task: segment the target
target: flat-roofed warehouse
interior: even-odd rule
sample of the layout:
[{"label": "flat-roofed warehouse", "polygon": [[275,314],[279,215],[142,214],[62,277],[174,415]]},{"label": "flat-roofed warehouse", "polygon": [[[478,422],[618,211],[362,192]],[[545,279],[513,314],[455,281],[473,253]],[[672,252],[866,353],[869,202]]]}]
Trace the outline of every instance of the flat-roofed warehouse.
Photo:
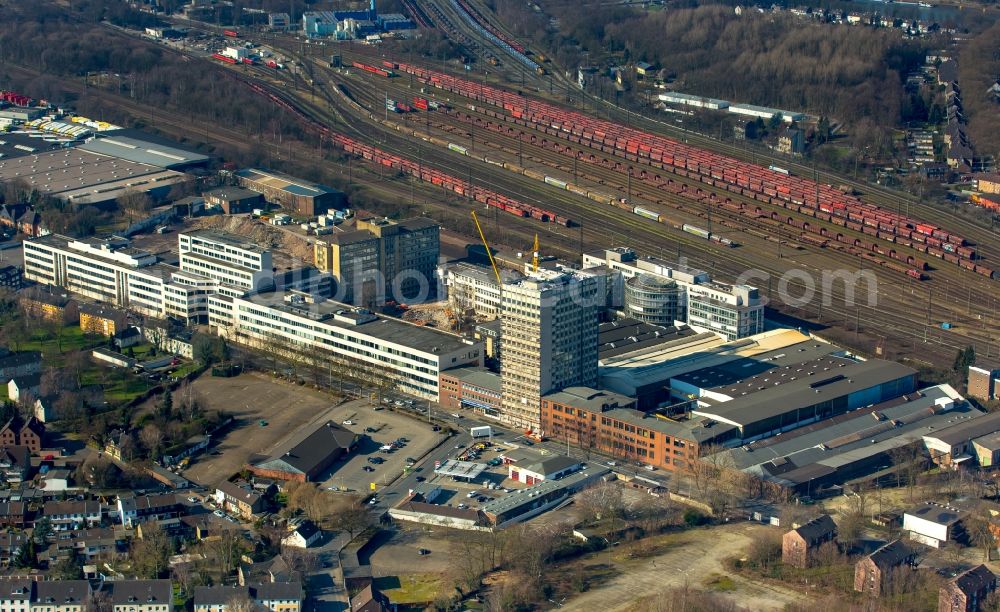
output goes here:
[{"label": "flat-roofed warehouse", "polygon": [[344,193],[322,185],[280,173],[253,168],[249,168],[235,172],[239,186],[262,194],[269,201],[288,209],[292,209],[303,215],[314,216],[335,208],[344,208],[347,199]]},{"label": "flat-roofed warehouse", "polygon": [[148,164],[130,161],[108,155],[101,154],[75,147],[55,150],[42,153],[0,160],[0,181],[22,180],[41,193],[62,199],[79,206],[91,205],[99,207],[111,206],[117,198],[129,191],[145,192],[155,199],[163,198],[173,185],[189,180],[189,176],[183,173]]},{"label": "flat-roofed warehouse", "polygon": [[794,346],[685,373],[671,379],[672,393],[698,399],[693,414],[739,427],[741,439],[748,440],[767,436],[909,393],[916,389],[916,371],[899,363],[881,360],[860,361],[836,346],[814,340]]},{"label": "flat-roofed warehouse", "polygon": [[128,161],[162,167],[168,169],[178,169],[207,164],[210,158],[205,155],[142,139],[122,135],[118,136],[96,138],[78,146],[83,150],[116,157]]},{"label": "flat-roofed warehouse", "polygon": [[925,436],[948,431],[958,423],[973,425],[986,415],[972,407],[949,385],[940,385],[927,388],[796,429],[782,434],[721,452],[729,458],[723,463],[802,494],[815,495],[825,487],[890,468],[894,462],[894,450],[910,446],[924,447]]}]

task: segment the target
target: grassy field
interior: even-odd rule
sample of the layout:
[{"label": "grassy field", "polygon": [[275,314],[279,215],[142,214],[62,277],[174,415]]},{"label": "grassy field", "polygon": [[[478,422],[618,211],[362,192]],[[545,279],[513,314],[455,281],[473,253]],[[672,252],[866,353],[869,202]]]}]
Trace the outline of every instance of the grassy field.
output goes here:
[{"label": "grassy field", "polygon": [[105,400],[110,404],[125,403],[134,399],[146,391],[149,385],[146,380],[122,369],[113,370],[99,366],[94,368],[90,368],[83,372],[82,377],[83,386],[99,385],[103,388]]},{"label": "grassy field", "polygon": [[65,354],[77,350],[102,346],[107,342],[104,338],[92,335],[85,335],[78,325],[62,327],[59,336],[36,334],[27,341],[20,344],[18,349],[28,351],[41,351],[46,361],[57,361]]},{"label": "grassy field", "polygon": [[434,601],[440,592],[442,585],[442,579],[440,575],[434,574],[410,574],[397,577],[376,578],[375,586],[389,597],[392,602],[401,605],[424,604]]}]

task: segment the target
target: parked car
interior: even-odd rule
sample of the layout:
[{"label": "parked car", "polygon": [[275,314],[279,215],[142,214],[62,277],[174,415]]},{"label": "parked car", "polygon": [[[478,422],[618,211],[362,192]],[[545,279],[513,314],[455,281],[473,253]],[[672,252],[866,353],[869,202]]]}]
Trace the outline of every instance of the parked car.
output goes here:
[{"label": "parked car", "polygon": [[376,470],[372,467],[367,465],[362,467],[363,471],[368,472],[373,472]]},{"label": "parked car", "polygon": [[376,464],[380,464],[384,462],[384,459],[380,457],[370,457],[367,459],[369,463]]},{"label": "parked car", "polygon": [[426,480],[425,477],[421,476],[416,476],[415,479],[418,482],[423,482]]},{"label": "parked car", "polygon": [[193,504],[198,503],[199,501],[199,499],[193,496],[189,496],[187,499],[187,501]]},{"label": "parked car", "polygon": [[343,425],[350,426],[354,424],[355,423],[351,420],[344,420],[343,423]]},{"label": "parked car", "polygon": [[420,548],[419,550],[418,548],[418,555],[423,556],[430,554],[430,550],[424,548]]},{"label": "parked car", "polygon": [[217,509],[218,510],[213,511],[213,514],[218,517],[220,518],[224,518],[226,516],[225,515],[222,511]]}]

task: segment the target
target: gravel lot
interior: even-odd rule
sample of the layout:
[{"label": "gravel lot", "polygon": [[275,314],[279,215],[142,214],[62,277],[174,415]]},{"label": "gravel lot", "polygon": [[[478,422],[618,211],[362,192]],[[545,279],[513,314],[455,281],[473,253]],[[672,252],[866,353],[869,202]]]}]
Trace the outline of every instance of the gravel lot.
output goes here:
[{"label": "gravel lot", "polygon": [[[235,416],[236,422],[221,439],[213,440],[212,450],[221,454],[199,456],[183,474],[188,479],[206,486],[213,486],[240,470],[253,453],[267,454],[291,436],[301,427],[330,418],[331,410],[336,398],[330,395],[257,373],[250,373],[231,378],[212,377],[207,371],[193,383],[193,390],[204,402],[207,408],[222,410]],[[266,426],[259,425],[262,419],[268,422]]]}]

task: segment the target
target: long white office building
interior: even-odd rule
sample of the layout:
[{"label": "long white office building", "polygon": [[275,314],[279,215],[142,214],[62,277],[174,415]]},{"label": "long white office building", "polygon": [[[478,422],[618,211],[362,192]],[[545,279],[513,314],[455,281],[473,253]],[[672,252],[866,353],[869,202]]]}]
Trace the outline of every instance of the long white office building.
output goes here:
[{"label": "long white office building", "polygon": [[179,234],[178,241],[181,269],[213,279],[222,285],[238,288],[247,291],[258,291],[272,288],[274,284],[271,252],[255,244],[248,242],[233,234],[211,230],[196,230]]},{"label": "long white office building", "polygon": [[255,294],[243,298],[219,295],[209,298],[209,325],[221,336],[253,348],[266,348],[307,360],[325,356],[331,361],[354,369],[356,374],[363,377],[388,376],[402,392],[434,401],[438,399],[439,373],[444,370],[464,365],[483,366],[484,344],[467,340],[456,335],[373,314],[369,311],[296,291]]},{"label": "long white office building", "polygon": [[686,323],[698,331],[711,331],[730,341],[748,337],[764,331],[764,305],[757,288],[745,285],[731,285],[712,280],[708,273],[685,265],[668,262],[655,257],[639,257],[632,248],[619,247],[582,255],[583,268],[605,266],[621,277],[611,279],[612,295],[606,307],[623,312],[626,316],[657,324],[669,325],[669,321],[661,320],[668,313],[675,313],[677,321]]},{"label": "long white office building", "polygon": [[186,321],[195,321],[206,315],[207,297],[216,291],[216,283],[210,279],[157,261],[156,255],[131,247],[127,239],[115,237],[104,239],[75,239],[60,235],[54,234],[24,241],[24,276],[29,280],[65,288],[77,294],[150,316],[173,316]]}]

